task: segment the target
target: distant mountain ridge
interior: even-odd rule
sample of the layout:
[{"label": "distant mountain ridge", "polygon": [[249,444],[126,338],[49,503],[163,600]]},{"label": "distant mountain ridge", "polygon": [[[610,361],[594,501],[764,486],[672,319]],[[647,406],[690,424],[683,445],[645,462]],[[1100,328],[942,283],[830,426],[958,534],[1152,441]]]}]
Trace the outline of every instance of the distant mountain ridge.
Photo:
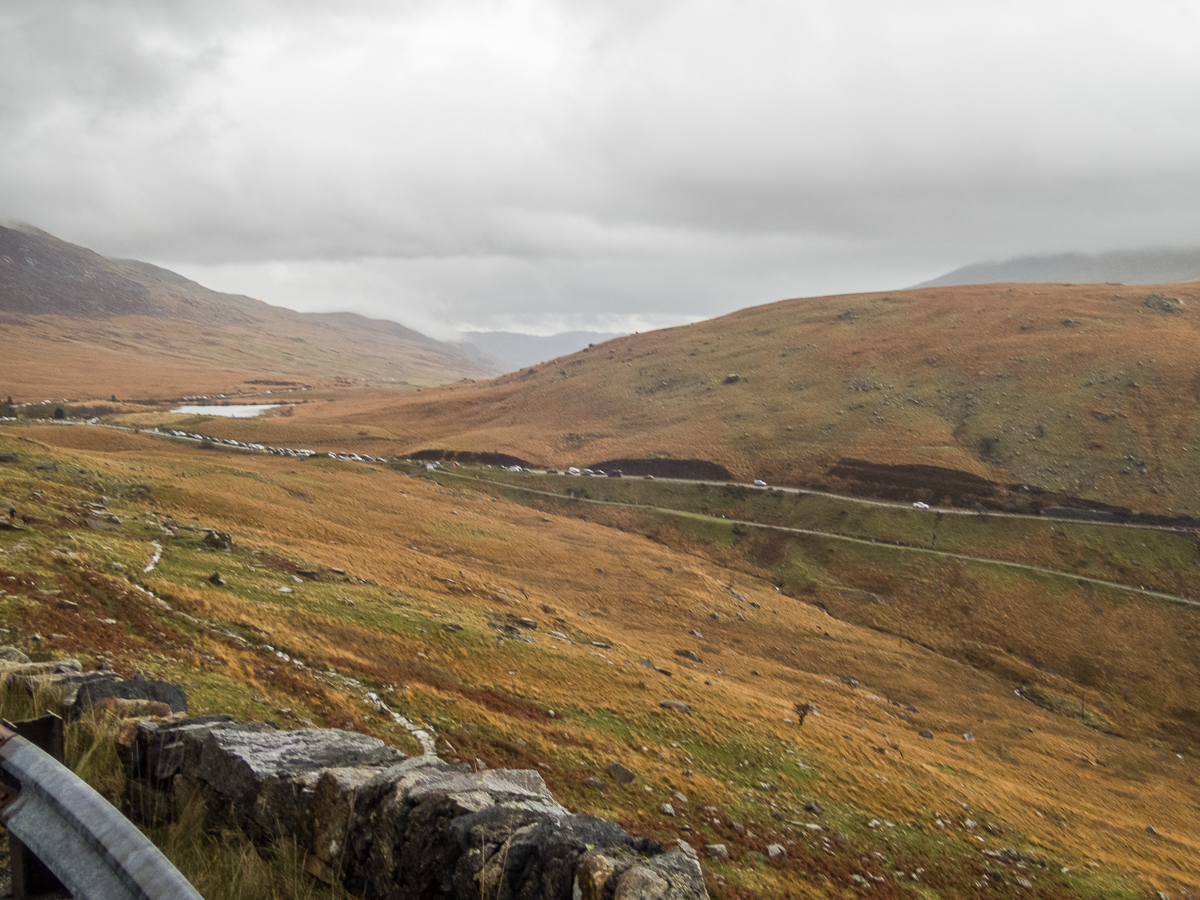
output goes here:
[{"label": "distant mountain ridge", "polygon": [[997,283],[1041,283],[1046,282],[1148,284],[1180,283],[1200,279],[1200,248],[1188,249],[1129,251],[1115,251],[1092,255],[1078,253],[1020,257],[1001,262],[990,262],[967,265],[916,286],[918,288]]},{"label": "distant mountain ridge", "polygon": [[277,379],[288,381],[374,381],[428,385],[495,374],[500,369],[470,344],[443,343],[395,322],[367,318],[354,313],[301,313],[244,296],[217,292],[161,267],[135,260],[111,259],[28,226],[0,227],[0,338],[5,339],[10,367],[6,392],[22,391],[22,385],[63,395],[77,395],[92,389],[131,397],[147,391],[160,395],[228,390],[246,380]]}]

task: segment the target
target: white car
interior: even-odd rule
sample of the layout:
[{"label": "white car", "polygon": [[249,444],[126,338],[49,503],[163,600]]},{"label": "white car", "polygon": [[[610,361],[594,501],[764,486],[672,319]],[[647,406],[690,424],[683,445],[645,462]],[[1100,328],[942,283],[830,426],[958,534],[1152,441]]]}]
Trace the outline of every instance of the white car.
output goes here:
[{"label": "white car", "polygon": [[929,505],[923,502],[917,501],[912,504],[913,508],[917,509],[921,509],[925,510],[930,509]]},{"label": "white car", "polygon": [[757,478],[753,483],[755,487],[766,487],[768,486],[766,482]]}]

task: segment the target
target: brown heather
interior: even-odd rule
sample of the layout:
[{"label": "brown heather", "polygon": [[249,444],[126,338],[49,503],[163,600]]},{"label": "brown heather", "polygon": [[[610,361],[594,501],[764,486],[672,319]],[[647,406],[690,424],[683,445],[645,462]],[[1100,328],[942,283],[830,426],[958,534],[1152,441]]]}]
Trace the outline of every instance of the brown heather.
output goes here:
[{"label": "brown heather", "polygon": [[[0,428],[0,452],[18,452],[21,462],[0,465],[0,494],[32,518],[24,530],[0,532],[0,636],[36,653],[93,660],[110,651],[116,668],[188,682],[195,711],[363,729],[415,753],[415,741],[362,700],[371,689],[401,714],[437,727],[443,757],[538,769],[570,809],[614,818],[640,836],[728,844],[731,862],[705,864],[714,897],[850,896],[866,878],[878,897],[1092,897],[1200,894],[1200,666],[1196,607],[926,552],[931,527],[940,549],[1200,597],[1193,536],[1080,524],[953,516],[749,491],[680,489],[638,480],[510,478],[511,483],[684,510],[686,516],[534,496],[486,484],[497,471],[467,468],[433,476],[412,467],[261,457],[100,428],[23,424]],[[926,463],[1156,512],[1197,513],[1195,285],[1160,287],[1005,285],[788,301],[685,328],[628,337],[498,380],[411,391],[321,383],[290,416],[250,420],[184,419],[153,408],[123,410],[114,421],[174,426],[259,443],[403,456],[423,448],[498,451],[558,467],[620,457],[702,457],[774,483],[811,483],[842,455],[889,463]],[[861,545],[730,525],[735,517],[879,539]],[[202,550],[196,530],[161,531],[167,520],[232,533],[233,554]],[[538,621],[532,645],[502,638],[495,626],[525,615]],[[83,502],[103,495],[123,524],[87,523]],[[135,580],[216,631],[156,607],[128,585]],[[1185,299],[1184,312],[1168,314],[1142,304],[1151,292]],[[627,787],[606,775],[613,759],[638,773]],[[159,567],[143,575],[153,539],[165,547]],[[678,790],[689,797],[670,818],[659,809]],[[1025,869],[981,853],[1015,849]],[[808,702],[818,711],[796,728],[794,704]],[[761,855],[776,841],[789,849],[782,864]],[[361,690],[326,675],[328,666],[362,681]],[[693,715],[659,707],[660,700],[686,701]],[[302,669],[259,647],[264,644],[307,663]],[[982,437],[1000,440],[982,459]]]}]

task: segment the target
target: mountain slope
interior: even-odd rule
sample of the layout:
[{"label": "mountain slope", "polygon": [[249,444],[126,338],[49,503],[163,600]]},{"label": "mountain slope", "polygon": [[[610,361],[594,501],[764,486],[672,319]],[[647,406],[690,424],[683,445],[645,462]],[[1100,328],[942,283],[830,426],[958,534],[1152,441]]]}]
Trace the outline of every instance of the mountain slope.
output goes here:
[{"label": "mountain slope", "polygon": [[997,283],[1028,283],[1051,282],[1096,283],[1114,282],[1135,284],[1184,282],[1200,278],[1200,249],[1185,250],[1117,251],[1094,255],[1072,254],[1021,257],[1002,262],[979,263],[963,267],[916,286],[925,287]]},{"label": "mountain slope", "polygon": [[238,390],[244,381],[376,381],[432,384],[496,371],[472,347],[442,343],[398,324],[346,313],[328,314],[298,313],[247,297],[218,293],[160,267],[132,260],[112,260],[34,229],[0,228],[0,337],[10,351],[5,392],[22,395],[156,397]]},{"label": "mountain slope", "polygon": [[[943,481],[1017,484],[1148,512],[1180,514],[1200,513],[1200,363],[1194,349],[1200,342],[1200,284],[1142,287],[1015,285],[946,288],[782,301],[689,326],[623,337],[582,352],[479,384],[446,386],[394,399],[363,398],[361,409],[339,408],[340,420],[385,428],[406,441],[409,452],[430,448],[508,453],[533,462],[559,466],[635,457],[704,458],[724,466],[742,481],[757,477],[780,484],[816,484],[861,477],[863,466],[836,466],[847,457],[878,466],[928,466],[962,473]],[[931,470],[926,500],[937,501],[938,470]],[[303,413],[315,422],[334,411],[311,407]]]}]

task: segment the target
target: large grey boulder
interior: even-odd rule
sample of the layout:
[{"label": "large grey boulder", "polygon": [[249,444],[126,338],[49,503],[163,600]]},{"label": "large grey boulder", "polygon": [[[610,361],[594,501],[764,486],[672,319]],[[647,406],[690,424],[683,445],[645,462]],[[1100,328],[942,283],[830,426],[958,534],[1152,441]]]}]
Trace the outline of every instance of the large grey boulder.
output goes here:
[{"label": "large grey boulder", "polygon": [[358,766],[382,766],[402,760],[405,755],[370,736],[333,729],[310,729],[283,731],[236,728],[213,728],[201,740],[196,768],[186,774],[189,779],[201,785],[212,809],[226,811],[234,822],[256,841],[298,836],[305,831],[305,792],[310,791],[322,770]]},{"label": "large grey boulder", "polygon": [[81,683],[71,706],[71,716],[75,717],[109,699],[146,701],[165,703],[172,713],[186,713],[188,709],[187,695],[181,685],[164,681],[145,679],[140,677],[128,680],[122,680],[110,675]]},{"label": "large grey boulder", "polygon": [[0,662],[7,662],[21,664],[26,664],[30,663],[30,658],[17,648],[10,645],[0,646]]},{"label": "large grey boulder", "polygon": [[706,896],[698,863],[675,850],[664,854],[656,842],[631,838],[617,823],[572,814],[555,801],[539,772],[520,770],[475,770],[427,756],[411,759],[369,736],[329,729],[282,732],[262,723],[240,725],[220,716],[204,720],[141,721],[127,754],[131,807],[169,809],[173,792],[183,786],[203,797],[209,810],[220,815],[209,824],[235,824],[262,845],[281,838],[295,841],[307,854],[307,871],[368,900],[474,900],[482,895],[499,900],[698,900]]},{"label": "large grey boulder", "polygon": [[[613,897],[628,873],[638,867],[645,872],[656,897],[689,899],[706,896],[699,867],[694,861],[660,853],[657,842],[632,838],[617,824],[593,817],[572,815],[555,801],[537,772],[502,770],[472,772],[426,757],[406,761],[382,773],[361,791],[351,831],[346,887],[362,896],[382,900],[412,900],[489,897],[499,900],[600,900]],[[627,899],[639,897],[637,876],[624,889]]]}]

